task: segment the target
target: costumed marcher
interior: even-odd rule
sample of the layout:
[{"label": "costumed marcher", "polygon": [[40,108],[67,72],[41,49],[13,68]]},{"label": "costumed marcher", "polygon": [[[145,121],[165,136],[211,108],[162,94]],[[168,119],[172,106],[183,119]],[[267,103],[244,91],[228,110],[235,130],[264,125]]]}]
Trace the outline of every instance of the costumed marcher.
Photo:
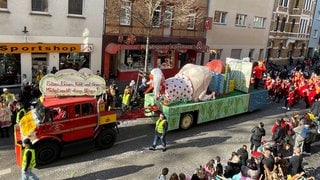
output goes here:
[{"label": "costumed marcher", "polygon": [[257,66],[256,64],[253,68],[254,85],[254,89],[258,89],[259,84],[263,77],[263,73],[266,71],[266,67],[264,63],[264,60],[259,60]]},{"label": "costumed marcher", "polygon": [[166,119],[166,118],[163,113],[160,113],[159,118],[156,122],[155,133],[154,140],[152,146],[152,147],[148,148],[151,150],[155,150],[159,140],[161,141],[162,147],[162,151],[166,151],[166,136],[168,128],[168,123]]},{"label": "costumed marcher", "polygon": [[27,138],[23,140],[23,146],[25,147],[22,160],[22,180],[27,180],[31,179],[33,180],[37,180],[39,179],[32,171],[33,168],[36,167],[36,163],[35,152],[32,146],[32,142],[31,141],[29,138]]},{"label": "costumed marcher", "polygon": [[289,90],[289,91],[286,97],[285,98],[285,104],[283,108],[289,110],[293,107],[295,98],[295,91],[294,87],[290,87]]}]

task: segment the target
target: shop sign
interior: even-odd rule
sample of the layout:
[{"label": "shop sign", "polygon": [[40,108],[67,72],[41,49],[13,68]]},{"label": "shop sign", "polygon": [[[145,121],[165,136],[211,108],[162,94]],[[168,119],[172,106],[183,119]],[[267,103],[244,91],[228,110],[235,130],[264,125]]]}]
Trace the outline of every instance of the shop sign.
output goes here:
[{"label": "shop sign", "polygon": [[83,73],[72,70],[69,72],[65,71],[59,74],[59,70],[56,74],[48,74],[40,80],[39,85],[40,90],[44,96],[84,96],[86,95],[91,96],[95,96],[104,93],[106,87],[106,83],[104,79],[98,75],[92,74]]},{"label": "shop sign", "polygon": [[153,45],[153,44],[149,46],[149,49],[153,49],[157,50],[164,49],[182,50],[187,49],[195,49],[195,46],[193,45],[185,45],[181,44],[173,45]]},{"label": "shop sign", "polygon": [[53,43],[4,43],[0,43],[0,53],[60,53],[81,52],[92,52],[93,50],[93,45],[91,44],[73,44]]}]

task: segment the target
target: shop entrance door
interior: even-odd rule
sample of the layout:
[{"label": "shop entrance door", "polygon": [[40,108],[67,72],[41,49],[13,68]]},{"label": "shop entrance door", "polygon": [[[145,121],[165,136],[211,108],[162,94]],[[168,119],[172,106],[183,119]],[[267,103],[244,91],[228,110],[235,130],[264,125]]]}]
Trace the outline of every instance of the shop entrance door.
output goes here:
[{"label": "shop entrance door", "polygon": [[35,53],[33,54],[32,55],[32,82],[37,82],[37,77],[38,73],[42,73],[44,75],[48,73],[47,71],[48,67],[48,54],[41,54]]}]

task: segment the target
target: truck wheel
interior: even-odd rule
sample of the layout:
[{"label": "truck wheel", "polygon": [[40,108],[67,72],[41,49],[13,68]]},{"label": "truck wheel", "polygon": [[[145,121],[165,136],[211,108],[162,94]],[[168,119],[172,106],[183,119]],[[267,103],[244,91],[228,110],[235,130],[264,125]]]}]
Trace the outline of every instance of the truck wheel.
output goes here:
[{"label": "truck wheel", "polygon": [[51,163],[60,157],[61,148],[58,142],[52,141],[45,141],[43,142],[36,143],[35,147],[36,159],[36,164],[39,165],[43,165]]},{"label": "truck wheel", "polygon": [[99,148],[104,149],[112,147],[116,140],[116,134],[115,130],[111,128],[109,128],[105,129],[101,130],[101,131],[97,137],[95,141],[96,146]]},{"label": "truck wheel", "polygon": [[193,115],[189,113],[185,114],[184,114],[181,119],[180,122],[180,128],[184,130],[186,130],[190,128],[192,126],[193,122]]}]

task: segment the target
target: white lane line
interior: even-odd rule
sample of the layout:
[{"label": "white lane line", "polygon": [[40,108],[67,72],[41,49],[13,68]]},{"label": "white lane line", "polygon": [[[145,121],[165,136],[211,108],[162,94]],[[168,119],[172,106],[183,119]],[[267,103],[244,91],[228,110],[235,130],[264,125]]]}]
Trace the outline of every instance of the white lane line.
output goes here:
[{"label": "white lane line", "polygon": [[117,142],[114,144],[119,144],[124,143],[135,140],[143,138],[147,136],[148,135],[142,135],[144,136],[140,136],[133,138],[129,139]]},{"label": "white lane line", "polygon": [[11,173],[11,168],[7,168],[7,169],[0,170],[0,176],[3,175]]}]

